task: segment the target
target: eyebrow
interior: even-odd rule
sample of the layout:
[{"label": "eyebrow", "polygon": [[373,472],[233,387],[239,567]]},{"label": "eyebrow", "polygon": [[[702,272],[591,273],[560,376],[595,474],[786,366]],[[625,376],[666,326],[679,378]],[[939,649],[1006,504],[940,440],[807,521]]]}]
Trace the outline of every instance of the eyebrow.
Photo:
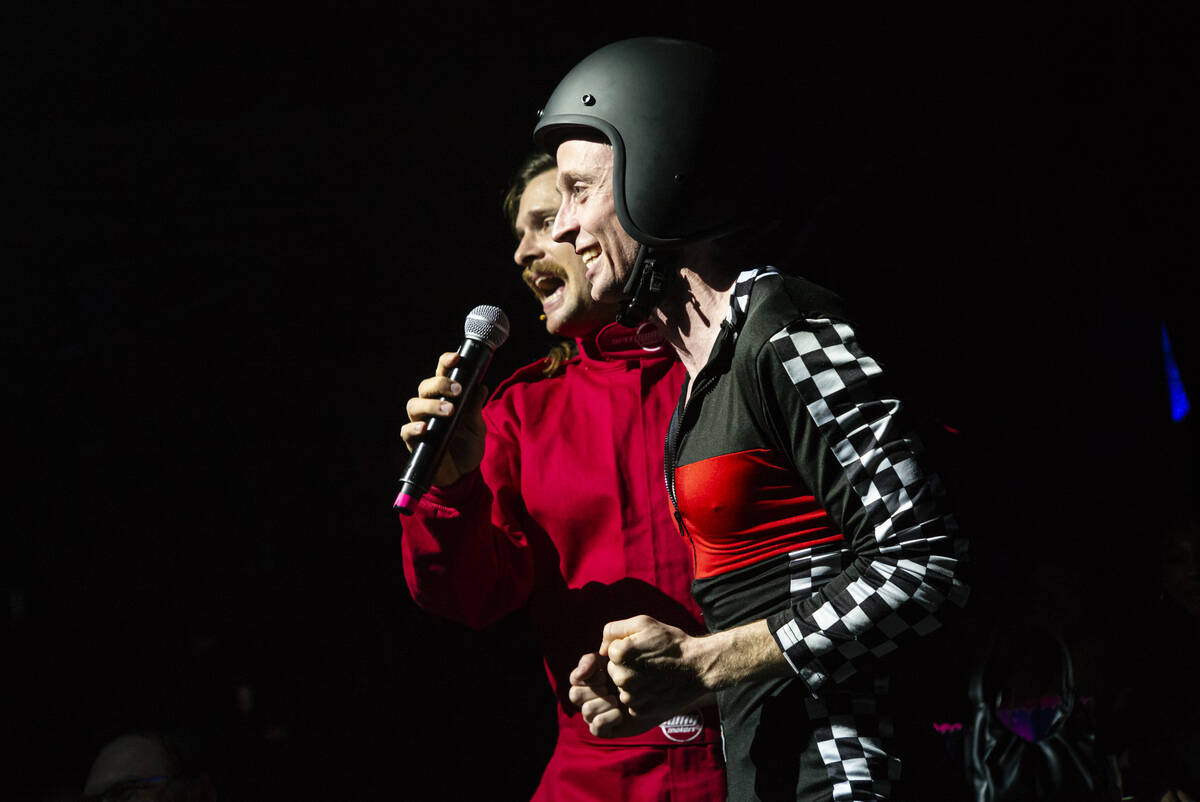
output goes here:
[{"label": "eyebrow", "polygon": [[536,205],[526,209],[524,213],[517,215],[513,222],[512,229],[515,234],[520,237],[524,229],[524,221],[535,221],[556,215],[558,208],[558,204],[551,205],[547,204]]},{"label": "eyebrow", "polygon": [[526,209],[524,213],[518,216],[517,223],[519,224],[521,220],[530,219],[534,220],[548,216],[552,216],[558,212],[559,204],[543,204],[532,206]]},{"label": "eyebrow", "polygon": [[584,177],[577,171],[571,170],[560,169],[557,176],[555,184],[556,188],[566,186],[569,181],[576,180],[580,180]]}]

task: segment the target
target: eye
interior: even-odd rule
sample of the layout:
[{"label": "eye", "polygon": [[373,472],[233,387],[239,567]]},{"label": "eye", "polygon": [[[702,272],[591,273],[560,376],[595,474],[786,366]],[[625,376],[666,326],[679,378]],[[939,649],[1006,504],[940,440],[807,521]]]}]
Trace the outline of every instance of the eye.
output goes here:
[{"label": "eye", "polygon": [[548,231],[552,229],[555,221],[555,216],[549,216],[544,218],[542,224],[542,231]]}]

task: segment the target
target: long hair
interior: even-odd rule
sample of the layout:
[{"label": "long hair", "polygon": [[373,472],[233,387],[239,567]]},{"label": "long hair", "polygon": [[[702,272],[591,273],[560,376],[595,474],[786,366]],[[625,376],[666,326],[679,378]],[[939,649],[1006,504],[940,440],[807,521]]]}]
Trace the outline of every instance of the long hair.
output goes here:
[{"label": "long hair", "polygon": [[[503,213],[511,228],[515,229],[517,216],[522,196],[529,183],[535,178],[548,171],[556,169],[556,160],[546,153],[538,152],[527,157],[517,170],[503,199],[502,206]],[[577,347],[573,341],[564,340],[552,346],[544,360],[543,374],[548,377],[553,376],[567,360],[576,355]]]},{"label": "long hair", "polygon": [[517,170],[503,199],[502,207],[505,218],[511,227],[515,228],[517,215],[521,198],[529,183],[535,178],[545,172],[556,168],[556,160],[546,153],[538,152],[527,157]]}]

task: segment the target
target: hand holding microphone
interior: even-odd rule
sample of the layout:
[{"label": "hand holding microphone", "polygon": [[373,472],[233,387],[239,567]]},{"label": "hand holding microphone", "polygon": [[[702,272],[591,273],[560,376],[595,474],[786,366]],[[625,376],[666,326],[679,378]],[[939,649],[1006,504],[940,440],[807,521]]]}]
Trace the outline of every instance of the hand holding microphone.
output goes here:
[{"label": "hand holding microphone", "polygon": [[443,354],[439,360],[436,375],[420,383],[417,397],[409,399],[407,407],[410,422],[401,428],[402,438],[412,453],[401,479],[401,488],[394,505],[401,513],[411,514],[421,496],[433,484],[451,484],[464,474],[476,468],[482,460],[484,428],[481,412],[484,396],[480,382],[495,350],[507,339],[509,328],[507,317],[498,307],[484,305],[471,310],[464,325],[465,339],[457,352]]}]

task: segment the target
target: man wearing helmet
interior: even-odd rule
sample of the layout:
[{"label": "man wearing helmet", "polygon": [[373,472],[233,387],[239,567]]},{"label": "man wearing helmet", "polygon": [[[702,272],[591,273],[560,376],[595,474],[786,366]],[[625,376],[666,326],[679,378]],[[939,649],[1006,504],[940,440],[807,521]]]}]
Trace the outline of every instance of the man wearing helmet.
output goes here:
[{"label": "man wearing helmet", "polygon": [[692,588],[712,634],[696,637],[646,614],[609,622],[597,653],[582,656],[571,694],[597,736],[652,724],[716,691],[721,711],[730,799],[890,799],[901,769],[892,734],[897,700],[889,685],[894,671],[915,649],[909,638],[936,630],[946,602],[964,603],[960,537],[922,448],[906,426],[904,406],[888,389],[888,377],[862,348],[835,295],[806,281],[742,262],[734,243],[751,212],[737,201],[755,195],[752,166],[736,161],[757,152],[736,129],[746,121],[732,114],[739,87],[731,71],[707,48],[673,39],[633,39],[603,47],[571,70],[552,95],[535,130],[535,141],[558,158],[561,201],[552,235],[582,257],[595,300],[624,302],[619,319],[632,326],[644,318],[660,328],[688,371],[666,438],[667,491],[679,530],[692,547],[696,579]]},{"label": "man wearing helmet", "polygon": [[[666,422],[682,381],[682,367],[651,326],[636,332],[612,322],[619,305],[591,299],[582,262],[571,247],[550,238],[558,200],[554,160],[543,153],[522,165],[505,201],[505,213],[518,239],[513,258],[541,306],[548,331],[572,341],[503,382],[481,410],[482,393],[463,417],[431,487],[404,523],[402,544],[406,579],[415,600],[424,608],[474,627],[485,627],[518,608],[525,608],[544,654],[547,673],[558,700],[558,739],[534,800],[687,800],[711,802],[725,798],[716,710],[691,708],[675,721],[652,722],[615,740],[596,738],[568,698],[569,677],[581,652],[595,647],[614,608],[632,615],[647,607],[688,632],[703,633],[699,611],[690,595],[690,554],[674,528],[668,503],[660,492]],[[459,396],[447,377],[458,355],[441,356],[435,376],[423,381],[407,408],[411,420],[401,431],[411,449],[428,419],[449,414],[438,399]]]}]

